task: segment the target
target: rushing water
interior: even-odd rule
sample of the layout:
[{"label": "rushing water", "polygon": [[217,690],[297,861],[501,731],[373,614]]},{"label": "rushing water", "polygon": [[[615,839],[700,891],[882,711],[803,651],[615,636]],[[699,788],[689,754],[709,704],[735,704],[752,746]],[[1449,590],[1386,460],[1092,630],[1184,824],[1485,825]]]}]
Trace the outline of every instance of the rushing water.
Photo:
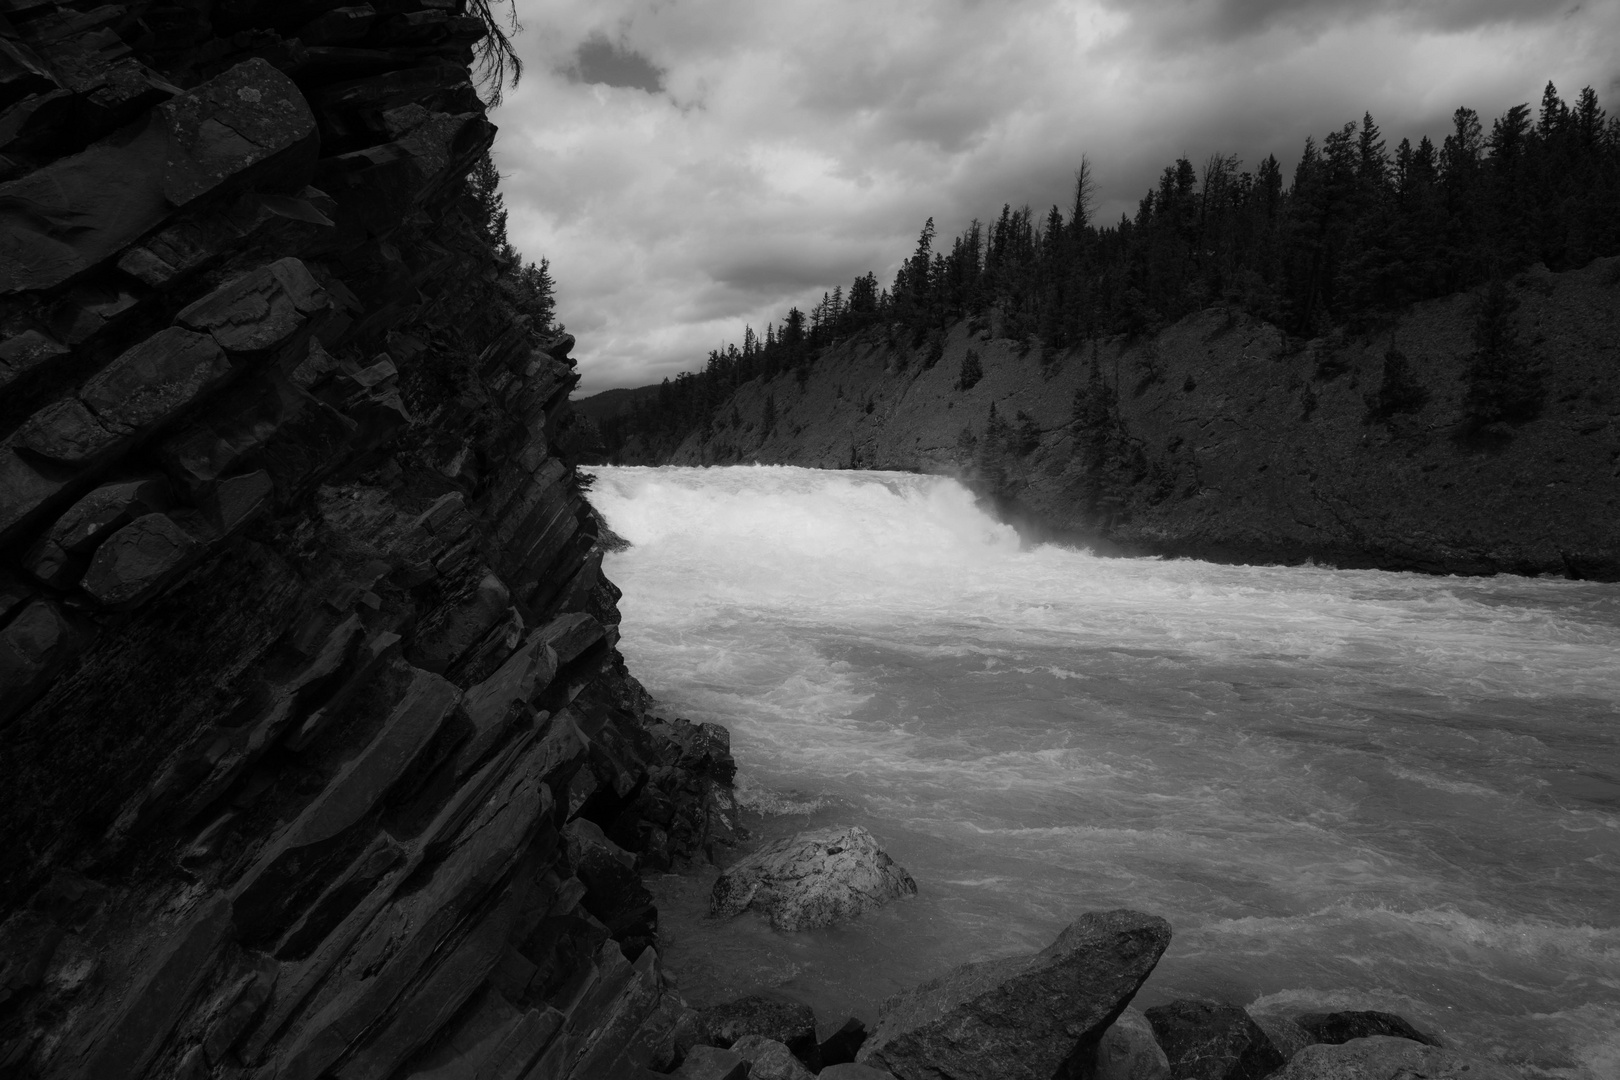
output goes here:
[{"label": "rushing water", "polygon": [[770,837],[826,824],[861,823],[919,880],[920,895],[837,930],[777,934],[751,915],[725,924],[702,917],[709,876],[667,877],[658,887],[669,956],[695,1002],[775,986],[819,1007],[873,1018],[881,997],[957,963],[1041,947],[1078,912],[1126,905],[1168,917],[1176,938],[1137,1003],[1197,993],[1260,1008],[1388,1008],[1456,1044],[1524,1066],[1530,1075],[1614,1080],[1620,1060],[1620,587],[1507,577],[1484,579],[1100,557],[1054,545],[1027,549],[952,480],[901,474],[758,468],[598,470],[592,501],[632,547],[609,558],[608,573],[624,591],[622,648],[634,672],[673,712],[728,725],[756,831]]}]

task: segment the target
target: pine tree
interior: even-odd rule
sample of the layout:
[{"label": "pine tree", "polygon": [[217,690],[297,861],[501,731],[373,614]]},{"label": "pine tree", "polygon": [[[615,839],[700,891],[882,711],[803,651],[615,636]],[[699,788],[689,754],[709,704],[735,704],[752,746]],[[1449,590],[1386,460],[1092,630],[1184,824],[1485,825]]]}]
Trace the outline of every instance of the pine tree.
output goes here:
[{"label": "pine tree", "polygon": [[1502,278],[1495,277],[1478,303],[1473,339],[1476,348],[1466,372],[1465,419],[1467,428],[1475,432],[1500,424],[1519,424],[1534,418],[1540,411],[1545,394],[1541,373],[1526,355],[1519,342],[1513,315],[1519,302],[1509,294]]},{"label": "pine tree", "polygon": [[979,355],[976,350],[970,348],[966,352],[962,360],[956,385],[956,389],[963,391],[969,390],[981,380],[983,376]]},{"label": "pine tree", "polygon": [[1368,420],[1385,420],[1396,414],[1415,413],[1423,409],[1429,398],[1428,391],[1416,381],[1407,358],[1391,340],[1383,359],[1381,381],[1377,393],[1367,395]]}]

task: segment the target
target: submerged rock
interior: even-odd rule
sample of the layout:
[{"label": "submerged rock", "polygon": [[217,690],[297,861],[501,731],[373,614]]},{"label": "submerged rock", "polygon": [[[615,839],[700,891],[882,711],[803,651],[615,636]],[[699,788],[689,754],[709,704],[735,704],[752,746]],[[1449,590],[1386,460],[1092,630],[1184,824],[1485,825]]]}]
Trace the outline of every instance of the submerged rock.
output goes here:
[{"label": "submerged rock", "polygon": [[1318,1041],[1289,1015],[1265,1010],[1250,1010],[1249,1015],[1262,1029],[1285,1059],[1289,1059],[1301,1049]]},{"label": "submerged rock", "polygon": [[868,1036],[868,1032],[865,1023],[856,1017],[849,1017],[841,1025],[818,1025],[815,1064],[823,1069],[832,1065],[853,1062]]},{"label": "submerged rock", "polygon": [[1325,1044],[1342,1044],[1354,1039],[1372,1036],[1390,1036],[1433,1046],[1441,1045],[1437,1040],[1415,1028],[1400,1015],[1379,1011],[1368,1010],[1297,1014],[1293,1021],[1310,1036],[1311,1042]]},{"label": "submerged rock", "polygon": [[706,1046],[695,1046],[678,1069],[671,1075],[681,1080],[745,1080],[749,1071],[748,1063],[742,1056],[730,1050]]},{"label": "submerged rock", "polygon": [[1091,1080],[1169,1080],[1171,1073],[1168,1059],[1156,1039],[1151,1025],[1145,1016],[1135,1008],[1126,1008],[1115,1022],[1104,1032],[1096,1050],[1090,1075]]},{"label": "submerged rock", "polygon": [[806,832],[770,845],[740,861],[720,876],[711,892],[711,914],[731,917],[751,908],[767,915],[774,929],[789,931],[826,926],[881,906],[894,899],[915,894],[918,890],[913,877],[881,850],[869,832],[859,826]]},{"label": "submerged rock", "polygon": [[856,1063],[842,1063],[826,1067],[817,1075],[825,1080],[895,1080],[894,1074],[887,1071]]},{"label": "submerged rock", "polygon": [[752,995],[703,1009],[699,1015],[700,1030],[707,1041],[724,1049],[751,1035],[784,1044],[794,1055],[802,1059],[811,1054],[817,1046],[813,1009],[801,1003],[757,995]]},{"label": "submerged rock", "polygon": [[730,1048],[750,1064],[749,1080],[810,1080],[815,1074],[805,1067],[782,1042],[756,1035],[748,1035],[738,1039]]},{"label": "submerged rock", "polygon": [[1476,1056],[1391,1036],[1371,1036],[1351,1040],[1341,1044],[1319,1044],[1308,1046],[1293,1057],[1281,1071],[1272,1074],[1272,1080],[1408,1080],[1419,1077],[1429,1080],[1519,1080],[1517,1073],[1501,1065]]},{"label": "submerged rock", "polygon": [[879,1023],[857,1057],[860,1063],[889,1070],[902,1080],[935,1080],[938,1076],[995,1077],[999,1080],[1047,1080],[1091,1056],[1104,1034],[1148,976],[1172,938],[1169,924],[1162,918],[1124,909],[1087,913],[1069,925],[1051,946],[1035,954],[965,965],[885,1002]]},{"label": "submerged rock", "polygon": [[1167,1056],[1172,1080],[1261,1080],[1286,1062],[1265,1032],[1241,1007],[1181,998],[1166,1005],[1148,1009],[1145,1014],[1159,1045]]}]

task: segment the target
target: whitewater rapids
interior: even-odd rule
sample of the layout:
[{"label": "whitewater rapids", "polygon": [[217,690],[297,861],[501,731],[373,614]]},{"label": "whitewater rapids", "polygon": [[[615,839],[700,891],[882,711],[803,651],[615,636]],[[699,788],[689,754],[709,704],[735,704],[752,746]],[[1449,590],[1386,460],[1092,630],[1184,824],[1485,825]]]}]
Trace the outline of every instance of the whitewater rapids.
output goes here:
[{"label": "whitewater rapids", "polygon": [[596,468],[592,502],[631,547],[608,557],[606,572],[624,591],[621,647],[634,673],[676,713],[730,727],[742,794],[768,837],[826,824],[864,824],[918,880],[922,895],[842,929],[783,936],[748,918],[722,923],[702,918],[708,877],[667,877],[658,887],[669,958],[696,1002],[778,985],[828,1013],[850,1010],[872,1021],[881,998],[957,963],[1039,948],[1081,910],[1129,906],[1167,917],[1177,936],[1137,1004],[1202,993],[1256,1008],[1381,1008],[1536,1076],[1611,1080],[1620,1073],[1620,587],[1602,584],[1104,558],[1058,546],[1026,547],[949,478],[746,466],[740,469]]}]

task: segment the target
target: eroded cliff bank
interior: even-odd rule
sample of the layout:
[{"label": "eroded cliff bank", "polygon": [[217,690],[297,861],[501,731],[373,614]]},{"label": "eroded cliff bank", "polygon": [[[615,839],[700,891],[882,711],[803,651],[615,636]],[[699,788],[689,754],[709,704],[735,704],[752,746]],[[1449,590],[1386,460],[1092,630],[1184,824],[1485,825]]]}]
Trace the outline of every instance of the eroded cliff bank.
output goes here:
[{"label": "eroded cliff bank", "polygon": [[0,1075],[24,1077],[623,1076],[668,1059],[683,1004],[667,990],[652,948],[657,915],[637,875],[723,841],[730,765],[723,731],[659,719],[615,652],[618,592],[602,578],[595,527],[566,456],[572,338],[550,336],[514,290],[463,180],[494,137],[469,71],[489,28],[487,7],[449,0],[95,5],[14,0],[0,19],[0,829]]},{"label": "eroded cliff bank", "polygon": [[[1088,542],[1106,550],[1253,562],[1320,561],[1340,565],[1468,573],[1511,571],[1620,580],[1620,260],[1600,259],[1579,270],[1554,275],[1536,267],[1508,283],[1511,328],[1542,374],[1543,404],[1536,418],[1478,429],[1465,422],[1465,398],[1482,290],[1420,304],[1375,331],[1297,343],[1267,324],[1215,309],[1196,314],[1149,338],[1107,338],[1054,357],[1000,336],[994,320],[956,323],[937,350],[874,329],[827,350],[812,365],[740,386],[709,423],[673,448],[631,444],[621,460],[678,464],[771,463],[955,473],[1033,534]],[[1404,357],[1405,377],[1384,398],[1386,358],[1392,350]],[[970,350],[983,377],[962,377]]]}]

